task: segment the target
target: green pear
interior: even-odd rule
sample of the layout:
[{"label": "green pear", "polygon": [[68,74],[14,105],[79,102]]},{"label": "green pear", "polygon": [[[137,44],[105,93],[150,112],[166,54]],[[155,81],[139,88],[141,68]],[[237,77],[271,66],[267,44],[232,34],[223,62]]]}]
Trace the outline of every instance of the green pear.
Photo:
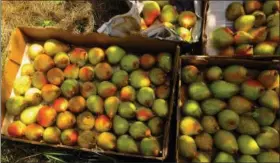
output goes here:
[{"label": "green pear", "polygon": [[265,70],[263,71],[259,74],[258,79],[263,85],[265,87],[268,89],[273,89],[279,87],[279,74],[277,70]]},{"label": "green pear", "polygon": [[165,5],[162,9],[160,16],[160,20],[163,22],[168,22],[172,23],[176,22],[178,15],[177,10],[171,5]]},{"label": "green pear", "polygon": [[192,117],[189,116],[185,117],[181,120],[180,125],[180,130],[182,134],[187,135],[196,135],[200,133],[200,132],[204,130],[203,129],[200,123],[199,122],[199,121]]},{"label": "green pear", "polygon": [[204,82],[196,82],[192,83],[189,87],[189,90],[188,90],[190,97],[194,100],[203,100],[210,97],[211,93],[207,86]]},{"label": "green pear", "polygon": [[195,158],[193,157],[197,156],[197,147],[195,141],[192,137],[185,135],[183,135],[179,137],[178,142],[179,150],[178,148],[180,155],[181,155],[187,158]]},{"label": "green pear", "polygon": [[244,66],[236,65],[232,65],[227,67],[224,69],[224,80],[231,83],[239,84],[245,81],[247,77],[247,72],[248,74],[247,70]]},{"label": "green pear", "polygon": [[218,131],[220,128],[216,119],[214,116],[204,116],[202,119],[201,124],[205,132],[212,134]]},{"label": "green pear", "polygon": [[254,157],[253,157],[249,155],[242,155],[238,160],[239,163],[257,163],[257,162]]},{"label": "green pear", "polygon": [[233,44],[234,42],[233,32],[227,27],[222,27],[215,29],[211,34],[211,38],[210,38],[213,45],[215,47],[219,49],[227,47]]},{"label": "green pear", "polygon": [[273,110],[279,110],[280,105],[279,102],[279,95],[273,90],[267,90],[267,91],[263,93],[259,99],[259,103],[265,107],[269,108]]},{"label": "green pear", "polygon": [[135,121],[137,122],[132,123],[129,128],[129,133],[133,138],[137,140],[142,139],[142,138],[151,136],[151,131],[147,125],[140,121]]},{"label": "green pear", "polygon": [[142,139],[142,140],[140,144],[140,149],[142,154],[146,156],[158,156],[161,151],[160,152],[161,148],[160,145],[157,139],[153,137],[148,137],[150,138],[146,138]]},{"label": "green pear", "polygon": [[129,127],[129,124],[127,120],[117,115],[115,117],[114,115],[113,122],[113,129],[115,133],[115,134],[119,135],[123,135],[124,134],[128,131]]},{"label": "green pear", "polygon": [[207,70],[206,75],[207,79],[210,81],[220,80],[222,78],[222,74],[223,72],[221,68],[217,66],[213,66],[211,67]]},{"label": "green pear", "polygon": [[230,98],[235,95],[239,92],[239,87],[235,84],[227,82],[222,80],[217,80],[219,81],[214,81],[214,82],[210,84],[210,89],[214,96],[215,97],[221,99],[226,99]]},{"label": "green pear", "polygon": [[273,41],[277,43],[279,43],[280,41],[280,27],[279,26],[276,26],[269,28],[269,31],[268,40]]},{"label": "green pear", "polygon": [[197,102],[193,100],[189,100],[187,101],[186,101],[182,108],[182,111],[184,115],[187,115],[192,116],[198,118],[201,116],[202,112],[198,102]]},{"label": "green pear", "polygon": [[263,11],[266,15],[270,15],[276,12],[279,12],[280,10],[280,3],[279,1],[275,1],[273,0],[271,1],[266,1],[263,5],[262,9]]},{"label": "green pear", "polygon": [[254,26],[255,20],[255,16],[251,15],[244,15],[242,16],[241,16],[235,20],[234,25],[235,29],[238,31],[248,31]]},{"label": "green pear", "polygon": [[208,154],[203,152],[199,152],[196,157],[192,160],[192,163],[207,163],[211,162],[211,158]]},{"label": "green pear", "polygon": [[124,135],[120,136],[117,140],[117,149],[119,152],[126,153],[138,153],[139,151],[136,143],[133,139],[133,138],[128,135]]},{"label": "green pear", "polygon": [[236,139],[232,133],[224,130],[220,130],[215,133],[214,138],[215,146],[219,149],[225,152],[227,152],[231,154],[233,154],[237,152],[238,150],[238,144],[236,140]]},{"label": "green pear", "polygon": [[216,156],[214,160],[214,163],[235,163],[235,161],[232,155],[229,154],[225,152],[219,152]]},{"label": "green pear", "polygon": [[23,111],[22,111],[20,115],[20,119],[24,124],[28,125],[36,122],[37,118],[37,115],[42,106],[43,105],[39,105],[35,106],[32,106],[27,108]]},{"label": "green pear", "polygon": [[10,97],[6,102],[6,109],[8,114],[13,115],[15,116],[20,114],[25,107],[26,106],[26,102],[24,98],[25,97],[19,96],[13,96],[15,97]]},{"label": "green pear", "polygon": [[260,97],[262,92],[263,92],[265,88],[263,86],[259,81],[255,80],[248,80],[243,83],[242,82],[241,89],[241,95],[250,100],[256,100]]},{"label": "green pear", "polygon": [[240,116],[239,125],[237,129],[237,131],[241,134],[254,135],[258,135],[256,134],[260,133],[260,127],[259,125],[252,117],[248,116]]},{"label": "green pear", "polygon": [[207,133],[203,132],[205,133],[202,133],[196,136],[195,138],[195,142],[198,148],[205,151],[211,151],[213,147],[213,140],[211,135]]},{"label": "green pear", "polygon": [[276,14],[273,14],[269,16],[268,15],[267,22],[267,27],[271,27],[278,26],[280,25],[279,21],[280,23],[280,14],[278,13],[274,13]]},{"label": "green pear", "polygon": [[227,20],[233,21],[237,19],[239,17],[243,15],[245,15],[245,13],[243,5],[239,2],[233,2],[227,7],[226,12],[226,16]]},{"label": "green pear", "polygon": [[265,56],[270,55],[274,55],[276,48],[275,44],[271,42],[265,41],[266,42],[262,42],[258,44],[254,47],[254,55],[260,55]]},{"label": "green pear", "polygon": [[20,76],[19,78],[15,79],[14,83],[13,84],[14,91],[16,95],[24,95],[27,90],[31,87],[31,83],[32,83],[30,76],[24,75],[26,76]]},{"label": "green pear", "polygon": [[280,134],[280,119],[277,119],[273,124],[273,128],[279,132]]},{"label": "green pear", "polygon": [[190,42],[192,38],[192,34],[191,31],[186,28],[182,27],[178,27],[176,30],[177,33],[184,41],[189,42]]},{"label": "green pear", "polygon": [[253,105],[252,102],[241,96],[233,96],[229,101],[229,108],[238,114],[242,114],[250,111],[253,109]]},{"label": "green pear", "polygon": [[213,98],[209,98],[211,99],[204,100],[201,105],[202,109],[204,114],[209,115],[214,115],[221,111],[221,110],[225,109],[225,108],[227,104],[223,101],[218,99]]},{"label": "green pear", "polygon": [[280,157],[279,153],[275,152],[277,151],[272,151],[273,150],[269,151],[266,151],[262,152],[258,155],[257,156],[257,161],[260,163],[279,163],[279,159]]},{"label": "green pear", "polygon": [[257,136],[256,140],[258,144],[261,148],[271,149],[279,147],[280,141],[279,135],[278,131],[271,127],[267,126],[262,128],[261,129],[261,133]]},{"label": "green pear", "polygon": [[260,149],[255,139],[248,135],[243,135],[239,136],[237,141],[238,143],[239,150],[244,154],[251,155],[256,155],[260,153]]},{"label": "green pear", "polygon": [[275,115],[272,110],[264,107],[260,107],[262,108],[255,109],[255,110],[252,115],[257,122],[262,126],[269,126],[273,123],[275,119]]},{"label": "green pear", "polygon": [[244,7],[247,14],[250,14],[257,10],[260,10],[261,8],[262,7],[260,2],[258,1],[260,0],[246,0],[244,3]]},{"label": "green pear", "polygon": [[218,120],[219,124],[223,129],[228,130],[233,130],[237,128],[239,124],[239,118],[238,114],[231,110],[227,110],[229,109],[221,111],[218,115]]}]

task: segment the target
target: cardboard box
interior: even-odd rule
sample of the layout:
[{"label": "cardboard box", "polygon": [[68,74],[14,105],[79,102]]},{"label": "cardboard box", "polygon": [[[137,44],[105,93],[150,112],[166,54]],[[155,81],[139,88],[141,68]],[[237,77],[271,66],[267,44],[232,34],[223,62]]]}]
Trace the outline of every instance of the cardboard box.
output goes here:
[{"label": "cardboard box", "polygon": [[[1,133],[3,138],[15,141],[24,142],[34,144],[73,149],[103,154],[134,157],[151,159],[160,160],[164,160],[167,156],[169,137],[170,122],[173,109],[174,101],[175,84],[177,83],[177,74],[180,50],[179,46],[173,42],[169,41],[162,41],[154,39],[132,36],[121,38],[110,37],[102,34],[94,33],[83,35],[77,35],[63,30],[48,28],[31,28],[21,27],[14,30],[10,39],[8,59],[4,67],[2,78],[2,98],[1,105],[2,107],[1,112],[2,116],[1,123]],[[13,83],[19,70],[26,47],[27,44],[32,41],[44,41],[51,38],[61,40],[61,41],[75,45],[85,47],[93,47],[95,46],[105,48],[111,45],[117,45],[129,52],[142,53],[151,53],[168,52],[173,55],[173,67],[170,78],[171,83],[170,84],[171,89],[169,101],[169,113],[164,126],[165,127],[162,142],[162,153],[158,157],[119,153],[112,151],[102,151],[96,148],[90,149],[66,146],[61,144],[55,145],[48,144],[36,141],[31,141],[26,139],[14,138],[10,137],[5,134],[5,129],[8,125],[4,123],[8,114],[5,114],[5,103],[10,96],[13,88]]]},{"label": "cardboard box", "polygon": [[[180,121],[182,117],[181,108],[186,100],[188,99],[187,85],[182,82],[181,77],[182,76],[181,71],[182,68],[187,65],[192,65],[196,66],[199,70],[204,70],[209,66],[218,66],[222,68],[231,65],[242,65],[247,68],[259,70],[273,69],[277,70],[280,75],[280,59],[267,58],[264,60],[260,61],[259,58],[249,58],[251,59],[243,58],[232,58],[224,57],[196,56],[190,56],[186,55],[188,56],[182,56],[181,55],[179,64],[178,89],[179,87],[178,95],[178,99],[176,112],[177,126],[177,131],[176,136],[177,134],[176,147],[176,161],[179,163],[187,163],[192,161],[192,160],[184,158],[185,157],[180,156],[178,149],[178,139],[181,134],[180,133]],[[276,92],[280,95],[280,80],[277,89],[276,87]],[[280,118],[278,113],[276,114],[276,118],[275,120]],[[216,150],[213,147],[213,153],[211,154],[214,154]]]}]

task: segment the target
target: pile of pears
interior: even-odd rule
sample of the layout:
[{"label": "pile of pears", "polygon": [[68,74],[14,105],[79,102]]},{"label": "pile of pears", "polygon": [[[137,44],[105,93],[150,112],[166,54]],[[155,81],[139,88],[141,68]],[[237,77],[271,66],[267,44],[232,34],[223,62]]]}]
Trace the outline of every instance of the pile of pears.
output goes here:
[{"label": "pile of pears", "polygon": [[181,77],[182,85],[180,89],[181,98],[180,115],[180,122],[179,126],[180,134],[178,138],[178,151],[182,159],[188,160],[194,162],[223,162],[231,163],[238,162],[242,163],[255,162],[280,162],[279,150],[280,144],[280,126],[279,83],[279,72],[273,69],[263,70],[250,69],[238,64],[233,64],[225,67],[213,66],[204,67],[200,69],[194,65],[187,65],[182,68],[181,73]]},{"label": "pile of pears", "polygon": [[211,33],[211,39],[213,46],[219,50],[219,55],[224,56],[249,56],[258,55],[263,56],[280,55],[280,23],[279,25],[280,18],[279,14],[280,10],[280,2],[276,0],[267,0],[262,3],[261,1],[257,0],[245,0],[244,5],[240,2],[233,2],[227,7],[226,12],[226,18],[230,21],[234,21],[234,30],[227,27],[220,27],[215,30]]},{"label": "pile of pears", "polygon": [[27,139],[33,141],[38,141],[50,144],[61,144],[69,146],[76,146],[81,148],[96,149],[148,156],[160,156],[162,153],[163,129],[170,113],[169,108],[170,86],[172,62],[172,54],[164,52],[157,54],[148,53],[144,54],[127,53],[123,48],[113,45],[105,49],[99,47],[85,48],[67,44],[55,39],[50,39],[42,43],[33,43],[28,46],[27,54],[30,62],[21,66],[20,70],[20,74],[15,80],[13,84],[13,89],[14,95],[9,98],[6,103],[6,108],[7,114],[14,117],[14,121],[7,126],[7,134],[12,137]]},{"label": "pile of pears", "polygon": [[183,40],[187,42],[191,42],[192,38],[191,29],[195,26],[197,19],[197,18],[196,14],[191,11],[184,11],[180,13],[178,13],[175,7],[168,3],[168,1],[164,1],[143,1],[144,5],[143,10],[141,14],[143,18],[141,18],[141,30],[145,30],[146,29],[158,20],[160,22],[165,26],[175,31]]}]

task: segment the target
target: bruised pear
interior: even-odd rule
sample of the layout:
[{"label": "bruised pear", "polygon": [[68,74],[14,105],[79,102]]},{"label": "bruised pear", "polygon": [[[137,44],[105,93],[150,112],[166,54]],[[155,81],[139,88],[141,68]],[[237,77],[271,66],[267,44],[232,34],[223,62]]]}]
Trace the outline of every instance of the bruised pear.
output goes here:
[{"label": "bruised pear", "polygon": [[263,107],[256,109],[255,110],[252,114],[253,118],[262,126],[269,126],[273,123],[275,119],[275,115],[273,111],[270,109]]},{"label": "bruised pear", "polygon": [[91,81],[94,77],[94,71],[93,67],[89,66],[83,66],[85,67],[81,67],[81,69],[79,71],[79,79],[83,81]]},{"label": "bruised pear", "polygon": [[239,118],[238,114],[231,110],[226,109],[226,110],[221,111],[218,115],[218,121],[220,126],[224,129],[230,131],[228,130],[233,130],[237,128],[239,124]]},{"label": "bruised pear", "polygon": [[155,98],[155,94],[153,89],[149,87],[143,87],[138,91],[137,95],[137,99],[139,103],[145,106],[150,107],[153,105]]},{"label": "bruised pear", "polygon": [[70,60],[68,55],[64,52],[60,52],[56,54],[54,58],[54,62],[56,66],[57,67],[63,69],[67,67],[70,63]]},{"label": "bruised pear", "polygon": [[64,96],[68,98],[70,98],[77,94],[78,94],[79,90],[79,86],[78,81],[77,81],[73,79],[68,79],[64,81],[61,86],[61,91]]},{"label": "bruised pear", "polygon": [[84,130],[79,133],[77,142],[80,147],[85,148],[91,148],[95,147],[96,143],[96,136],[94,132],[90,130]]},{"label": "bruised pear", "polygon": [[260,27],[258,28],[254,28],[248,31],[249,33],[253,38],[251,41],[254,43],[259,43],[265,41],[267,37],[268,31],[267,32],[267,27]]},{"label": "bruised pear", "polygon": [[214,116],[203,116],[201,123],[202,126],[205,132],[212,134],[218,131],[220,128],[216,119]]},{"label": "bruised pear", "polygon": [[128,77],[129,79],[128,74],[126,71],[122,70],[117,70],[119,71],[114,72],[112,78],[112,83],[113,83],[119,88],[123,87],[128,85]]},{"label": "bruised pear", "polygon": [[92,114],[91,112],[87,111],[80,113],[77,117],[77,127],[80,129],[85,130],[89,130],[93,128],[95,124],[95,118]]},{"label": "bruised pear", "polygon": [[103,81],[104,80],[109,80],[112,76],[112,71],[113,71],[111,66],[107,63],[103,62],[102,63],[98,63],[95,68],[95,75],[98,79]]},{"label": "bruised pear", "polygon": [[261,11],[255,11],[252,15],[256,16],[255,17],[255,21],[254,25],[255,27],[259,27],[266,23],[266,15]]},{"label": "bruised pear", "polygon": [[196,144],[199,149],[206,151],[211,151],[213,147],[213,140],[211,135],[207,133],[203,132],[205,133],[202,133],[196,136],[195,139]]},{"label": "bruised pear", "polygon": [[56,53],[63,52],[67,52],[69,50],[69,46],[57,40],[53,39],[51,39],[47,40],[44,44],[44,49],[46,53],[50,56],[54,56]]},{"label": "bruised pear", "polygon": [[136,55],[130,54],[126,55],[121,59],[121,60],[120,64],[121,68],[127,72],[130,72],[139,68],[139,64],[140,64],[139,58]]},{"label": "bruised pear", "polygon": [[96,87],[95,83],[91,82],[88,81],[88,82],[81,83],[80,86],[80,92],[83,97],[86,98],[90,97],[92,95],[96,95],[97,91],[97,87]]},{"label": "bruised pear", "polygon": [[234,39],[232,30],[227,27],[222,27],[215,29],[211,34],[211,39],[214,46],[215,47],[220,49],[223,48],[227,47],[233,44],[234,43]]},{"label": "bruised pear", "polygon": [[226,16],[227,20],[233,21],[240,17],[240,16],[245,15],[245,12],[243,6],[240,2],[233,2],[227,7],[226,12]]},{"label": "bruised pear", "polygon": [[164,84],[165,85],[161,85],[156,88],[155,93],[157,98],[163,99],[167,99],[169,97],[170,93],[170,87],[168,85]]},{"label": "bruised pear", "polygon": [[241,134],[253,135],[257,135],[260,131],[260,129],[259,125],[252,117],[248,116],[240,116],[239,124],[237,129],[237,133],[238,132]]},{"label": "bruised pear", "polygon": [[86,105],[86,100],[81,96],[76,96],[72,97],[69,101],[69,107],[68,107],[71,112],[75,113],[79,113],[83,111],[85,109]]},{"label": "bruised pear", "polygon": [[33,64],[24,64],[21,69],[21,76],[27,75],[28,76],[32,76],[32,75],[35,71]]},{"label": "bruised pear", "polygon": [[235,20],[234,24],[234,28],[238,31],[248,31],[254,26],[255,20],[255,16],[251,15],[244,15],[242,16],[241,16]]},{"label": "bruised pear", "polygon": [[189,116],[185,117],[181,120],[180,125],[180,130],[182,134],[187,135],[198,135],[201,131],[202,133],[203,129],[201,125],[196,119]]},{"label": "bruised pear", "polygon": [[60,85],[64,80],[64,75],[62,70],[58,68],[54,68],[50,69],[47,73],[47,78],[50,83],[56,85]]},{"label": "bruised pear", "polygon": [[154,63],[155,65],[156,59],[153,55],[147,53],[143,55],[140,57],[140,66],[144,69],[148,69],[152,67],[153,67]]},{"label": "bruised pear", "polygon": [[60,96],[61,92],[61,90],[55,85],[49,84],[45,84],[47,85],[44,85],[41,91],[42,91],[42,97],[45,102],[51,102],[53,101]]},{"label": "bruised pear", "polygon": [[76,130],[72,129],[68,129],[64,130],[61,134],[61,138],[60,136],[61,142],[65,145],[72,146],[76,144],[78,140],[78,132]]}]

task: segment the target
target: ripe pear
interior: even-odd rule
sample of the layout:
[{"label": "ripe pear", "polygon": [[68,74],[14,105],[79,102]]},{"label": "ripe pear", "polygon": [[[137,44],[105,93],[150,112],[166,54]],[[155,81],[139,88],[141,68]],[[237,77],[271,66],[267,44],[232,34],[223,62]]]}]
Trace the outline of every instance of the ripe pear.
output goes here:
[{"label": "ripe pear", "polygon": [[242,82],[241,89],[241,95],[248,99],[252,100],[256,100],[260,97],[263,92],[265,88],[263,86],[259,81],[255,80],[248,80],[243,83]]},{"label": "ripe pear", "polygon": [[31,140],[36,141],[41,139],[43,135],[44,131],[44,128],[41,126],[35,123],[32,123],[28,125],[25,129],[25,137],[29,140]]},{"label": "ripe pear", "polygon": [[221,68],[217,66],[213,66],[211,67],[207,70],[206,75],[207,79],[210,81],[220,80],[222,78],[222,74],[223,72]]},{"label": "ripe pear", "polygon": [[142,13],[143,13],[143,17],[145,22],[147,26],[150,26],[157,18],[160,14],[160,6],[154,1],[145,1]]},{"label": "ripe pear", "polygon": [[202,112],[198,102],[197,102],[193,100],[189,100],[187,101],[186,101],[182,108],[182,111],[184,115],[187,115],[192,116],[198,118],[201,116]]},{"label": "ripe pear", "polygon": [[241,114],[251,111],[253,106],[252,102],[245,98],[241,96],[233,96],[229,101],[229,109],[230,109],[237,113],[237,114]]},{"label": "ripe pear", "polygon": [[102,132],[97,138],[97,145],[103,149],[106,150],[112,150],[116,148],[116,145],[117,139],[115,135],[109,132]]},{"label": "ripe pear", "polygon": [[35,88],[31,88],[27,90],[25,94],[24,99],[29,105],[37,105],[41,103],[42,99],[41,91],[39,89]]},{"label": "ripe pear", "polygon": [[234,48],[231,46],[230,46],[220,49],[218,55],[221,56],[234,56],[235,54]]},{"label": "ripe pear", "polygon": [[105,111],[108,117],[112,118],[116,115],[120,102],[120,100],[115,96],[110,96],[112,97],[108,97],[104,102],[104,105]]},{"label": "ripe pear", "polygon": [[137,99],[139,103],[147,107],[151,107],[153,105],[155,98],[155,94],[153,89],[149,87],[142,87],[137,93]]},{"label": "ripe pear", "polygon": [[242,155],[238,160],[239,163],[257,163],[257,162],[254,157],[253,157],[249,155]]},{"label": "ripe pear", "polygon": [[216,156],[214,160],[214,163],[226,163],[224,162],[229,163],[235,163],[234,157],[231,155],[225,152],[219,152]]},{"label": "ripe pear", "polygon": [[26,76],[20,76],[19,78],[15,79],[14,83],[13,84],[14,91],[16,95],[23,95],[31,86],[31,81],[32,83],[30,76],[24,75]]},{"label": "ripe pear", "polygon": [[262,152],[258,155],[257,156],[257,161],[260,163],[270,163],[274,162],[275,163],[279,162],[280,154],[275,151],[269,150],[271,151],[266,151]]},{"label": "ripe pear", "polygon": [[136,111],[136,116],[137,120],[142,121],[147,121],[153,117],[155,116],[151,109],[144,107],[139,107]]},{"label": "ripe pear", "polygon": [[129,128],[129,124],[127,120],[117,115],[116,115],[113,120],[113,127],[114,133],[118,135],[122,135],[126,133],[127,132]]},{"label": "ripe pear", "polygon": [[260,2],[258,1],[260,0],[246,0],[244,3],[244,7],[247,14],[250,14],[257,10],[260,10],[262,6]]},{"label": "ripe pear", "polygon": [[204,116],[202,119],[201,124],[205,132],[212,134],[218,131],[220,128],[216,119],[214,116]]},{"label": "ripe pear", "polygon": [[260,43],[266,40],[268,32],[267,27],[266,27],[262,26],[264,27],[254,28],[248,31],[248,33],[253,37],[252,41],[251,39],[252,43]]},{"label": "ripe pear", "polygon": [[147,125],[140,121],[135,121],[137,122],[132,123],[129,128],[129,133],[134,139],[139,140],[145,137],[147,137],[151,136],[151,131],[147,126]]},{"label": "ripe pear", "polygon": [[274,112],[270,109],[263,107],[256,109],[255,110],[252,115],[255,120],[262,126],[269,126],[274,122],[275,118],[275,116]]},{"label": "ripe pear", "polygon": [[37,118],[37,115],[39,111],[42,107],[42,105],[38,105],[36,106],[32,106],[27,108],[23,111],[22,111],[20,115],[20,119],[24,124],[28,125],[36,122]]},{"label": "ripe pear", "polygon": [[211,158],[208,154],[203,152],[199,152],[196,157],[192,160],[192,163],[204,163],[202,162],[207,163],[211,162]]},{"label": "ripe pear", "polygon": [[266,23],[266,15],[261,11],[256,11],[251,14],[255,16],[255,20],[254,27],[259,27],[265,24],[263,23]]},{"label": "ripe pear", "polygon": [[254,47],[254,55],[260,55],[265,56],[270,55],[274,55],[276,48],[275,44],[271,42],[265,41],[266,42],[262,42],[258,44]]},{"label": "ripe pear", "polygon": [[280,42],[280,31],[279,33],[280,27],[279,26],[275,26],[270,28],[269,27],[269,31],[268,40],[275,42],[279,44]]},{"label": "ripe pear", "polygon": [[226,16],[227,20],[232,21],[236,20],[239,17],[246,14],[245,13],[243,6],[240,2],[233,2],[227,7],[226,12]]},{"label": "ripe pear", "polygon": [[199,71],[197,67],[193,65],[186,65],[188,66],[184,66],[181,71],[182,78],[183,82],[187,84],[187,83],[191,83],[196,81],[198,77],[199,73]]},{"label": "ripe pear", "polygon": [[267,107],[273,110],[279,110],[280,105],[279,102],[279,95],[273,90],[268,90],[264,92],[259,99],[259,103],[265,107]]},{"label": "ripe pear", "polygon": [[235,20],[234,25],[235,30],[240,31],[248,31],[252,28],[253,28],[255,21],[255,16],[251,15],[245,15],[241,16]]},{"label": "ripe pear", "polygon": [[125,50],[120,47],[116,46],[111,46],[107,48],[105,52],[107,58],[109,63],[114,64],[116,64],[120,62],[122,58],[126,53]]},{"label": "ripe pear", "polygon": [[53,39],[51,39],[47,40],[44,44],[44,49],[47,55],[48,54],[49,56],[53,56],[57,53],[61,52],[65,52],[69,51],[70,47],[67,45],[57,40]]},{"label": "ripe pear", "polygon": [[227,104],[223,101],[218,99],[213,98],[209,98],[211,99],[204,100],[201,105],[202,107],[203,113],[207,115],[214,115],[221,111],[221,110],[225,109],[225,108]]},{"label": "ripe pear", "polygon": [[43,46],[37,43],[34,43],[30,45],[27,52],[30,59],[33,60],[40,54],[43,54],[44,53],[44,49]]},{"label": "ripe pear", "polygon": [[18,120],[17,120],[13,122],[8,125],[7,131],[9,136],[14,137],[22,137],[24,134],[26,127],[26,125],[20,121]]},{"label": "ripe pear", "polygon": [[268,89],[273,89],[277,87],[279,87],[279,74],[277,70],[265,70],[263,71],[259,74],[258,79],[263,85],[265,87]]},{"label": "ripe pear", "polygon": [[262,128],[261,129],[261,133],[257,136],[256,140],[258,144],[261,148],[269,149],[278,148],[280,143],[280,140],[278,131],[271,127],[267,126],[266,126]]},{"label": "ripe pear", "polygon": [[154,111],[157,116],[162,117],[167,117],[169,111],[167,110],[169,110],[168,107],[168,103],[163,99],[159,99],[155,100],[152,106],[152,110]]},{"label": "ripe pear", "polygon": [[195,13],[194,13],[190,11],[185,11],[181,12],[178,18],[178,21],[180,25],[181,26],[185,28],[189,29],[195,26],[195,25],[197,21],[197,17],[196,17]]},{"label": "ripe pear", "polygon": [[13,115],[15,116],[20,114],[25,107],[26,106],[26,102],[24,98],[25,97],[19,96],[13,96],[15,97],[10,97],[6,102],[6,109],[8,114]]},{"label": "ripe pear", "polygon": [[130,153],[134,154],[139,152],[136,142],[133,139],[133,138],[128,135],[124,135],[120,136],[117,140],[117,149],[119,152],[126,153]]},{"label": "ripe pear", "polygon": [[181,120],[180,125],[180,130],[182,134],[187,135],[197,135],[203,131],[203,129],[200,123],[199,122],[199,121],[192,117],[188,116],[186,117],[185,117]]},{"label": "ripe pear", "polygon": [[191,31],[186,28],[182,27],[178,27],[176,30],[177,33],[184,41],[189,42],[190,42],[192,38],[192,34]]},{"label": "ripe pear", "polygon": [[245,81],[246,80],[248,71],[247,70],[244,66],[236,65],[233,65],[229,66],[225,68],[223,73],[224,75],[224,80],[231,83],[239,84]]},{"label": "ripe pear", "polygon": [[263,5],[262,9],[265,14],[268,15],[275,13],[280,11],[280,2],[278,1],[274,1],[274,0],[272,1],[266,1]]},{"label": "ripe pear", "polygon": [[189,86],[189,87],[188,91],[190,96],[193,100],[197,100],[198,101],[203,100],[210,97],[211,93],[207,86],[204,82],[195,82],[193,83]]},{"label": "ripe pear", "polygon": [[215,29],[211,34],[211,39],[214,47],[219,48],[219,49],[227,47],[233,44],[234,43],[234,39],[232,30],[227,27],[222,27]]},{"label": "ripe pear", "polygon": [[269,16],[268,15],[267,22],[267,27],[271,27],[278,26],[280,25],[280,14],[278,13],[274,13],[276,14],[273,14]]},{"label": "ripe pear", "polygon": [[260,129],[259,125],[252,117],[248,116],[240,116],[239,125],[237,129],[237,133],[238,132],[241,134],[254,135],[258,135],[256,134],[260,133]]},{"label": "ripe pear", "polygon": [[195,141],[192,137],[185,135],[181,135],[183,136],[180,136],[178,141],[179,149],[178,148],[180,155],[181,155],[188,158],[194,158],[196,157],[198,153],[197,151],[197,147]]},{"label": "ripe pear", "polygon": [[222,80],[217,80],[219,81],[214,81],[214,82],[210,84],[210,89],[214,96],[215,97],[221,99],[228,99],[237,94],[238,92],[239,94],[239,87],[235,84],[227,82]]},{"label": "ripe pear", "polygon": [[143,155],[148,156],[158,156],[161,151],[161,148],[159,143],[157,139],[153,137],[148,137],[150,138],[146,138],[142,139],[142,140],[140,144],[140,150]]},{"label": "ripe pear", "polygon": [[224,130],[220,130],[216,132],[214,138],[215,146],[219,149],[225,152],[227,152],[231,154],[233,154],[237,152],[238,150],[238,145],[236,139],[232,133]]},{"label": "ripe pear", "polygon": [[178,15],[177,10],[171,5],[165,5],[162,10],[160,16],[160,20],[163,22],[168,22],[172,23],[176,22]]},{"label": "ripe pear", "polygon": [[234,40],[235,44],[247,44],[251,43],[252,39],[253,41],[253,37],[250,33],[243,31],[237,31],[234,36]]},{"label": "ripe pear", "polygon": [[238,143],[239,150],[244,154],[251,155],[256,155],[260,153],[260,149],[256,141],[255,139],[254,141],[254,138],[248,135],[242,135],[240,136],[239,136],[237,141]]},{"label": "ripe pear", "polygon": [[195,142],[198,148],[205,151],[211,151],[213,147],[213,140],[211,135],[207,133],[203,132],[205,133],[202,133],[196,136],[195,138]]},{"label": "ripe pear", "polygon": [[169,73],[171,71],[172,65],[172,57],[170,53],[162,52],[164,53],[159,53],[157,57],[158,64],[159,68],[163,69],[166,73]]},{"label": "ripe pear", "polygon": [[59,143],[60,142],[61,132],[59,128],[55,127],[47,127],[44,131],[43,136],[43,140],[48,143],[55,144]]},{"label": "ripe pear", "polygon": [[253,54],[253,46],[249,44],[241,44],[237,46],[235,50],[235,55],[238,56],[252,56]]},{"label": "ripe pear", "polygon": [[233,130],[237,128],[239,124],[239,118],[238,114],[231,110],[226,109],[226,110],[221,111],[218,115],[218,120],[219,124],[223,129],[228,130]]}]

